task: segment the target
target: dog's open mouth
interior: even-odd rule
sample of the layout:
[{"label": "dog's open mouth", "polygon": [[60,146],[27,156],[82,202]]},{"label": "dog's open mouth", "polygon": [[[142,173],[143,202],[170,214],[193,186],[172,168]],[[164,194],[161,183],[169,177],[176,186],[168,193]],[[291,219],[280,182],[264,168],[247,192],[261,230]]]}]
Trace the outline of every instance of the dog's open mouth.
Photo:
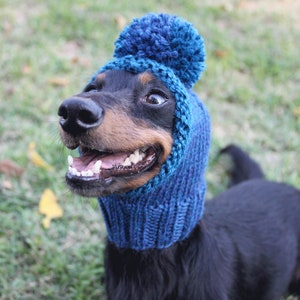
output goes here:
[{"label": "dog's open mouth", "polygon": [[98,151],[83,147],[80,148],[81,156],[75,158],[71,156],[68,156],[68,162],[69,168],[67,174],[67,178],[72,180],[73,179],[86,181],[97,180],[106,180],[112,177],[124,177],[136,175],[149,169],[155,164],[159,156],[159,148],[151,146],[147,147],[141,148],[131,152],[114,152]]}]

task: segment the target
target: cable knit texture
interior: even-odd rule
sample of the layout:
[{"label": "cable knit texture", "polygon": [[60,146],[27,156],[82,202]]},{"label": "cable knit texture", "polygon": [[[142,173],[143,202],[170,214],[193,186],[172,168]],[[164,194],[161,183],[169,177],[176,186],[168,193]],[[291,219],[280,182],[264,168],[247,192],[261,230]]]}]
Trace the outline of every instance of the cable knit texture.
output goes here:
[{"label": "cable knit texture", "polygon": [[98,70],[91,80],[92,82],[98,74],[108,70],[125,70],[135,73],[147,71],[151,72],[156,76],[168,87],[175,97],[176,103],[174,115],[173,144],[171,153],[161,168],[159,174],[138,189],[122,194],[115,194],[98,199],[103,213],[108,233],[108,239],[118,247],[142,250],[153,248],[166,248],[176,242],[186,238],[202,216],[206,186],[204,176],[207,161],[210,139],[210,122],[206,109],[201,101],[191,89],[200,76],[205,67],[205,52],[203,39],[191,24],[177,17],[164,14],[149,14],[139,19],[134,19],[132,23],[123,30],[115,44],[114,59]]}]

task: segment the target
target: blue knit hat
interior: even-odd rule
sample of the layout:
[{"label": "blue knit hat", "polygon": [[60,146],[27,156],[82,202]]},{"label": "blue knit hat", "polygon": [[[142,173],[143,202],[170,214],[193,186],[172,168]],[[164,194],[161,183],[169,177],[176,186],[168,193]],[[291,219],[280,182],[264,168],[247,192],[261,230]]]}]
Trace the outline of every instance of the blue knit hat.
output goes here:
[{"label": "blue knit hat", "polygon": [[130,248],[141,250],[152,248],[166,248],[175,242],[186,238],[203,214],[203,204],[206,187],[204,177],[208,153],[210,137],[210,127],[208,114],[203,104],[191,90],[205,68],[205,52],[203,39],[191,24],[177,17],[164,14],[148,14],[140,19],[134,19],[132,23],[124,29],[115,43],[114,59],[98,70],[91,80],[95,79],[98,74],[110,70],[124,70],[134,73],[149,71],[157,77],[167,86],[174,96],[176,103],[174,116],[173,143],[171,153],[157,175],[140,188],[126,193],[99,198],[99,202],[103,212],[108,232],[108,239],[119,247]]}]

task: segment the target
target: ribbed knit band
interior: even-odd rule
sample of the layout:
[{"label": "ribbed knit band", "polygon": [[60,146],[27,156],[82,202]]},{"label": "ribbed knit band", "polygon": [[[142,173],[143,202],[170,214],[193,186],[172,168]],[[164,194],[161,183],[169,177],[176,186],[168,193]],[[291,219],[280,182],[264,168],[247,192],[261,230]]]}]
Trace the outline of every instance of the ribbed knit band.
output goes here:
[{"label": "ribbed knit band", "polygon": [[162,81],[171,91],[176,101],[174,116],[173,137],[173,144],[171,153],[157,175],[141,187],[123,194],[116,194],[98,199],[103,213],[108,233],[108,239],[118,247],[142,250],[153,248],[166,248],[176,242],[186,238],[202,216],[206,186],[204,176],[207,160],[210,141],[210,124],[207,112],[202,102],[190,89],[198,79],[204,69],[205,52],[203,40],[191,24],[177,17],[164,14],[149,14],[139,19],[135,19],[129,26],[125,28],[116,42],[115,58],[97,71],[91,81],[99,74],[107,70],[126,70],[133,73],[150,72]]},{"label": "ribbed knit band", "polygon": [[117,246],[121,248],[129,248],[139,250],[143,250],[151,248],[166,248],[178,241],[185,239],[201,218],[203,213],[205,193],[206,187],[204,175],[206,166],[210,142],[210,126],[209,117],[204,106],[194,94],[191,94],[190,100],[191,108],[193,112],[191,136],[188,142],[188,146],[176,171],[171,175],[165,177],[163,181],[154,188],[147,191],[134,190],[120,195],[112,195],[108,197],[99,198],[99,202],[103,213],[108,233],[108,239]]}]

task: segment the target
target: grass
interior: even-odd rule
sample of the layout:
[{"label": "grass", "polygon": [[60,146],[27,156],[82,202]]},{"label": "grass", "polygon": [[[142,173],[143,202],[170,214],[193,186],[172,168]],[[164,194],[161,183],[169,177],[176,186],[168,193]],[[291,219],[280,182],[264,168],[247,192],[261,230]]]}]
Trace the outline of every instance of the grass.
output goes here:
[{"label": "grass", "polygon": [[[195,24],[206,40],[207,56],[207,70],[195,88],[208,107],[212,117],[212,136],[211,163],[207,174],[209,197],[223,190],[226,182],[223,171],[215,159],[218,148],[233,142],[241,145],[261,163],[270,179],[283,181],[300,187],[299,131],[300,127],[300,67],[299,54],[300,24],[296,13],[297,3],[287,5],[285,1],[267,0],[262,3],[247,1],[152,1],[148,4],[144,1],[105,1],[62,0],[58,3],[50,0],[38,1],[0,0],[0,37],[1,41],[0,62],[1,71],[0,76],[0,160],[9,159],[25,169],[23,176],[15,178],[0,172],[0,299],[104,299],[102,254],[105,235],[105,228],[95,199],[84,199],[70,194],[64,184],[67,151],[59,140],[56,112],[61,100],[81,90],[97,68],[111,58],[114,41],[121,30],[115,20],[128,21],[149,11],[177,14]],[[38,204],[42,193],[47,187],[54,191],[64,211],[63,217],[52,222],[48,231],[41,226],[42,217],[38,212]],[[30,142],[35,142],[37,150],[47,162],[54,167],[54,172],[37,167],[28,159],[27,150]]]}]

